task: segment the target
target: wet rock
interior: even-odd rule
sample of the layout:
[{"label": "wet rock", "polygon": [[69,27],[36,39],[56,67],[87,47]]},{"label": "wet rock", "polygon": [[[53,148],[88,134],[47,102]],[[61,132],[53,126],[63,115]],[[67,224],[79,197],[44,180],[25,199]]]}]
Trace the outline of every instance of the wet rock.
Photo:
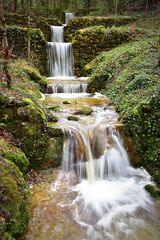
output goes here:
[{"label": "wet rock", "polygon": [[59,118],[58,116],[50,112],[51,113],[47,113],[47,116],[48,122],[58,122]]},{"label": "wet rock", "polygon": [[55,138],[51,138],[48,140],[47,149],[46,160],[46,164],[47,168],[49,166],[56,167],[61,165],[63,149],[63,137],[53,137]]},{"label": "wet rock", "polygon": [[47,85],[46,93],[49,94],[53,94],[54,93],[53,88],[54,87],[50,84]]},{"label": "wet rock", "polygon": [[80,108],[73,113],[75,115],[87,115],[91,114],[93,110],[92,109],[91,107],[87,106],[88,107],[84,107]]},{"label": "wet rock", "polygon": [[48,133],[50,137],[63,137],[64,135],[62,128],[58,126],[55,124],[48,124],[47,127]]},{"label": "wet rock", "polygon": [[149,184],[145,186],[145,190],[150,193],[151,196],[155,198],[158,197],[158,191],[154,185],[151,185]]},{"label": "wet rock", "polygon": [[70,104],[72,103],[66,100],[62,102],[64,103],[62,104]]},{"label": "wet rock", "polygon": [[35,105],[28,105],[25,107],[21,107],[17,109],[17,116],[21,119],[25,121],[34,122],[35,122],[35,118],[37,122],[43,122],[47,119],[46,118],[44,111],[39,107]]},{"label": "wet rock", "polygon": [[48,106],[44,109],[49,110],[51,110],[55,112],[59,112],[60,110],[60,106],[58,105],[51,105],[53,106]]},{"label": "wet rock", "polygon": [[77,116],[71,115],[67,117],[68,120],[73,121],[79,121],[79,118]]}]

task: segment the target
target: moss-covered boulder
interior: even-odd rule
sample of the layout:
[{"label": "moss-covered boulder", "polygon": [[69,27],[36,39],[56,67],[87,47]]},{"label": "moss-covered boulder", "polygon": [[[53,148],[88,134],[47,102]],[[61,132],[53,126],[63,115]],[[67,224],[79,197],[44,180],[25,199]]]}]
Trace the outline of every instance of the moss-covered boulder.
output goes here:
[{"label": "moss-covered boulder", "polygon": [[66,118],[70,121],[79,121],[79,118],[77,116],[71,115]]},{"label": "moss-covered boulder", "polygon": [[160,90],[159,79],[160,75],[159,52],[160,43],[158,37],[152,37],[154,38],[142,39],[138,41],[123,45],[112,50],[101,54],[91,62],[87,68],[90,69],[91,74],[88,86],[89,91],[100,91],[111,99],[111,104],[115,105],[118,112],[123,120],[125,135],[126,138],[132,138],[133,148],[136,148],[136,154],[139,159],[139,165],[143,165],[154,177],[157,182],[160,183],[160,157],[159,144],[160,134],[159,124],[160,108],[159,110],[160,102]]},{"label": "moss-covered boulder", "polygon": [[4,139],[0,138],[0,153],[2,156],[3,157],[11,161],[17,166],[18,166],[21,172],[26,172],[27,168],[28,168],[29,162],[24,153],[20,149],[16,147],[11,144],[7,143]]},{"label": "moss-covered boulder", "polygon": [[52,166],[56,167],[61,165],[63,154],[63,145],[64,137],[61,135],[60,137],[59,134],[54,134],[53,133],[54,137],[49,138],[47,146],[46,157],[46,162],[45,166],[54,167]]},{"label": "moss-covered boulder", "polygon": [[28,222],[28,188],[23,178],[23,176],[16,165],[12,162],[3,157],[0,157],[0,179],[1,177],[0,186],[0,233],[1,237],[4,237],[4,239],[12,239],[12,237],[16,239],[18,238],[18,236],[22,234],[26,227]]},{"label": "moss-covered boulder", "polygon": [[76,110],[75,111],[73,114],[76,115],[90,115],[91,114],[93,110],[92,107],[86,106],[82,106],[84,107],[79,108]]}]

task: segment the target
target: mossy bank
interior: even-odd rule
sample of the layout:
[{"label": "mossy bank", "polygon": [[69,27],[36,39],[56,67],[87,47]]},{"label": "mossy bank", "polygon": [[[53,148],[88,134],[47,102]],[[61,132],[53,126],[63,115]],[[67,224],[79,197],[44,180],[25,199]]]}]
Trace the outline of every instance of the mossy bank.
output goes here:
[{"label": "mossy bank", "polygon": [[100,91],[108,97],[110,98],[111,102],[115,106],[123,121],[124,125],[125,136],[128,146],[132,153],[132,158],[136,165],[143,165],[151,174],[158,183],[160,183],[160,159],[159,142],[160,138],[159,119],[160,113],[159,109],[160,103],[160,84],[159,80],[160,74],[160,61],[159,56],[160,42],[158,37],[152,37],[139,40],[116,48],[110,51],[102,53],[89,64],[86,66],[86,70],[90,73],[90,81],[88,87],[89,91]]}]

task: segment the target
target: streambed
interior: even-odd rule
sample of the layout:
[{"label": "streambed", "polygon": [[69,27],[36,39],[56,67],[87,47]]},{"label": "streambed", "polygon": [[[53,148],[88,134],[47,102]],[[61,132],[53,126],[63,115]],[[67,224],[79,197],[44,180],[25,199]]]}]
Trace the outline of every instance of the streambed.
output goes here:
[{"label": "streambed", "polygon": [[[103,106],[94,108],[91,116],[80,116],[79,122],[69,121],[63,115],[59,122],[60,126],[65,130],[76,133],[67,136],[63,149],[64,155],[61,169],[52,169],[44,171],[37,175],[37,183],[31,182],[30,221],[27,233],[23,239],[26,240],[90,240],[152,240],[160,240],[159,218],[159,203],[154,201],[144,189],[145,184],[152,184],[150,176],[144,169],[135,169],[131,167],[123,147],[122,138],[113,132],[104,134],[105,130],[118,124],[118,116],[113,110]],[[87,166],[86,162],[80,161],[81,152],[87,154],[81,157],[87,159],[89,150],[85,147],[89,148],[92,153],[88,160],[92,164]],[[77,144],[70,141],[73,136],[77,139],[81,141]],[[93,153],[93,145],[96,144],[97,153]],[[99,146],[107,147],[107,152]],[[72,159],[75,163],[68,162]],[[77,163],[75,157],[79,159]],[[90,143],[86,142],[88,138]],[[92,156],[96,155],[97,159]],[[92,142],[96,139],[95,143]]]}]

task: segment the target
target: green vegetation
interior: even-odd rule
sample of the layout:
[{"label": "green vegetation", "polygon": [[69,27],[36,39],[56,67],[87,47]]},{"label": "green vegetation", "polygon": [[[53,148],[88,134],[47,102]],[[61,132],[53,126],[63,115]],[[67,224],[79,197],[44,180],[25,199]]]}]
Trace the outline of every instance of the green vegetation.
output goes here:
[{"label": "green vegetation", "polygon": [[2,139],[0,139],[0,150],[1,148],[0,152],[2,156],[3,157],[11,161],[16,165],[18,166],[21,172],[26,172],[27,168],[28,168],[29,162],[24,153],[18,148],[6,142]]},{"label": "green vegetation", "polygon": [[9,162],[6,158],[0,157],[0,170],[1,174],[0,189],[0,235],[6,237],[6,239],[15,239],[10,236],[16,237],[14,238],[16,239],[23,232],[26,227],[28,223],[28,189],[23,177],[22,173],[21,173],[16,165],[10,161]]},{"label": "green vegetation", "polygon": [[[75,71],[77,75],[86,75],[86,69],[83,70],[85,64],[86,64],[97,56],[100,52],[104,51],[109,50],[123,43],[130,41],[134,38],[134,35],[132,31],[132,28],[128,26],[119,27],[115,27],[115,26],[105,28],[104,26],[92,26],[94,27],[90,27],[76,31],[73,40],[73,44],[75,60],[74,63],[75,67]],[[143,31],[137,29],[136,32],[138,34]]]},{"label": "green vegetation", "polygon": [[159,123],[158,123],[160,114],[159,110],[160,102],[160,89],[159,76],[160,72],[159,57],[159,49],[160,43],[158,37],[151,37],[153,38],[142,39],[116,48],[108,52],[104,52],[94,59],[90,64],[86,66],[87,71],[92,73],[91,74],[89,85],[89,91],[100,91],[111,99],[111,104],[114,104],[122,119],[123,119],[125,134],[132,139],[136,149],[137,155],[140,160],[140,164],[144,165],[154,177],[157,182],[160,182],[160,178],[159,165],[160,161],[159,140]]}]

